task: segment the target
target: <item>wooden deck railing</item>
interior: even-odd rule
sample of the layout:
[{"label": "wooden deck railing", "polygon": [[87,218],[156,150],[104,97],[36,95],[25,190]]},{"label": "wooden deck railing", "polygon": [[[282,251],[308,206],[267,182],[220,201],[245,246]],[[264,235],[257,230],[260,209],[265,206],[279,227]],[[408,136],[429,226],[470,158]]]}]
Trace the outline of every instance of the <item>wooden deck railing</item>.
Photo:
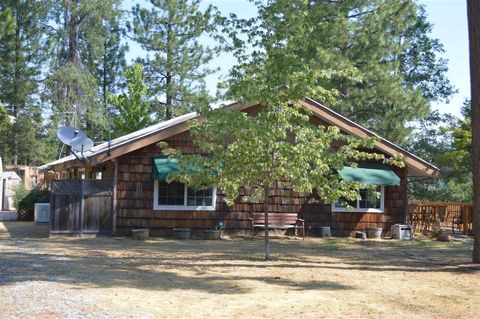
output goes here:
[{"label": "wooden deck railing", "polygon": [[440,222],[440,227],[451,229],[453,233],[456,229],[466,235],[468,235],[473,228],[472,221],[472,204],[468,203],[448,202],[419,202],[415,201],[408,204],[408,215],[409,223],[412,224],[415,231],[432,231],[437,217]]}]

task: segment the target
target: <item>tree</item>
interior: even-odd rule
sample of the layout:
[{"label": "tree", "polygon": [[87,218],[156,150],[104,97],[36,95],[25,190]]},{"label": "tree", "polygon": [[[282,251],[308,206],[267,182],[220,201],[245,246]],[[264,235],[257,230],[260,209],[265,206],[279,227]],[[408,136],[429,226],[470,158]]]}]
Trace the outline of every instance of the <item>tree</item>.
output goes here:
[{"label": "tree", "polygon": [[458,183],[450,183],[450,174],[446,173],[452,171],[450,161],[444,161],[445,154],[449,154],[454,148],[454,135],[453,131],[458,124],[459,120],[451,114],[441,114],[437,111],[432,111],[426,119],[419,120],[413,131],[412,138],[412,142],[405,148],[420,157],[429,161],[441,169],[439,178],[417,178],[413,177],[409,178],[409,198],[416,200],[439,201],[463,201],[463,194],[461,194],[451,188]]},{"label": "tree", "polygon": [[9,31],[3,34],[0,43],[0,100],[6,109],[6,114],[12,117],[12,123],[1,127],[0,142],[2,155],[7,161],[11,161],[15,165],[19,163],[28,164],[41,162],[44,158],[35,151],[41,148],[37,133],[40,129],[42,121],[40,104],[38,99],[39,87],[47,56],[45,52],[48,44],[45,35],[46,14],[49,8],[41,1],[5,1],[0,2],[0,11],[9,15],[11,21]]},{"label": "tree", "polygon": [[106,21],[111,21],[120,14],[120,0],[99,1],[91,0],[67,0],[56,2],[50,13],[52,18],[50,37],[54,43],[50,72],[47,82],[47,91],[44,95],[45,99],[50,102],[55,115],[66,125],[74,125],[75,119],[80,127],[84,128],[91,137],[99,139],[106,125],[106,113],[101,96],[96,72],[89,64],[92,58],[104,57],[105,43],[108,39],[104,28]]},{"label": "tree", "polygon": [[[347,117],[373,130],[382,136],[402,145],[406,145],[412,131],[408,124],[413,121],[426,117],[429,113],[429,104],[434,101],[444,100],[453,94],[454,90],[447,77],[447,61],[441,58],[443,47],[439,41],[430,37],[432,26],[427,20],[424,8],[409,0],[395,1],[372,0],[368,1],[350,1],[350,5],[340,6],[340,11],[332,23],[343,26],[343,32],[346,36],[339,37],[335,44],[340,54],[346,57],[360,73],[361,82],[341,81],[334,84],[341,92],[337,105],[333,107]],[[321,1],[313,9],[324,11],[325,6],[338,6],[333,2]]]},{"label": "tree", "polygon": [[[275,1],[276,11],[280,10],[281,14],[272,15],[269,7],[260,6],[259,20],[235,21],[246,33],[248,43],[231,33],[237,46],[235,52],[239,64],[232,70],[229,93],[236,99],[248,103],[259,103],[263,108],[253,116],[234,109],[224,109],[208,110],[202,113],[203,118],[192,128],[191,133],[200,152],[210,156],[192,155],[182,155],[178,151],[167,149],[165,154],[180,158],[180,174],[167,177],[171,179],[178,179],[196,187],[217,186],[224,194],[229,205],[237,199],[242,187],[251,193],[246,200],[262,199],[264,204],[265,224],[265,258],[270,260],[269,231],[268,226],[269,200],[274,182],[287,180],[293,183],[294,192],[316,192],[324,202],[331,203],[338,200],[343,203],[359,198],[359,189],[374,187],[340,179],[336,171],[346,165],[355,165],[358,160],[380,160],[403,165],[398,156],[386,159],[384,155],[363,151],[374,146],[374,139],[359,139],[340,133],[338,128],[312,124],[310,114],[298,103],[299,99],[314,94],[328,100],[334,100],[337,92],[328,86],[328,79],[346,77],[354,81],[354,71],[340,57],[334,65],[335,53],[319,46],[312,40],[315,31],[308,16],[309,6],[306,1]],[[193,172],[188,167],[201,168]],[[334,25],[326,25],[334,31]]]},{"label": "tree", "polygon": [[111,94],[116,94],[121,85],[120,80],[122,76],[124,67],[126,66],[125,54],[128,48],[126,44],[122,42],[123,31],[120,25],[120,20],[122,17],[120,10],[118,14],[103,20],[101,32],[103,40],[103,45],[95,50],[88,50],[91,73],[95,76],[100,86],[100,92],[103,105],[107,110],[108,96]]},{"label": "tree", "polygon": [[[320,76],[305,79],[310,81],[323,82],[321,86],[335,95],[326,100],[322,93],[309,96],[329,105],[343,115],[391,140],[403,145],[408,141],[412,130],[408,124],[429,115],[429,104],[434,101],[445,100],[455,91],[446,76],[447,61],[441,58],[443,47],[439,41],[430,37],[432,25],[427,21],[425,9],[411,0],[391,1],[383,0],[321,1],[295,1],[273,0],[258,4],[260,15],[269,20],[270,27],[279,33],[289,27],[284,21],[295,19],[302,19],[300,26],[309,37],[302,40],[311,42],[304,45],[298,40],[284,37],[287,42],[298,43],[298,61],[314,60],[318,63],[308,67]],[[230,24],[227,31],[236,38],[232,43],[241,43],[246,37],[241,35],[252,25],[256,25],[258,33],[264,32],[254,19],[247,21],[234,19],[234,29]],[[297,16],[294,11],[302,11],[303,16]],[[341,76],[342,73],[350,72],[350,76]],[[301,79],[297,79],[300,85],[304,85]],[[253,49],[253,54],[262,54]],[[333,73],[325,74],[330,69]],[[235,76],[242,77],[240,72]]]},{"label": "tree", "polygon": [[469,35],[470,69],[471,92],[472,142],[472,151],[471,149],[473,168],[473,187],[474,191],[473,202],[473,218],[474,238],[473,263],[480,263],[480,3],[477,1],[467,0],[468,23]]},{"label": "tree", "polygon": [[129,26],[133,33],[133,37],[148,53],[147,57],[139,60],[144,66],[146,75],[145,79],[150,91],[151,102],[155,103],[160,118],[169,120],[173,116],[194,110],[208,105],[209,99],[205,86],[205,78],[214,71],[206,66],[215,54],[215,49],[201,44],[200,37],[210,35],[215,31],[218,14],[214,7],[208,6],[203,12],[199,8],[200,0],[150,0],[152,6],[150,10],[137,6],[133,8],[133,23]]},{"label": "tree", "polygon": [[134,65],[126,69],[125,74],[126,82],[128,93],[123,93],[118,96],[110,95],[109,98],[109,102],[117,113],[113,120],[115,130],[113,135],[120,136],[144,128],[152,123],[151,110],[149,103],[146,101],[147,87],[143,82],[143,68],[141,64],[135,63]]}]

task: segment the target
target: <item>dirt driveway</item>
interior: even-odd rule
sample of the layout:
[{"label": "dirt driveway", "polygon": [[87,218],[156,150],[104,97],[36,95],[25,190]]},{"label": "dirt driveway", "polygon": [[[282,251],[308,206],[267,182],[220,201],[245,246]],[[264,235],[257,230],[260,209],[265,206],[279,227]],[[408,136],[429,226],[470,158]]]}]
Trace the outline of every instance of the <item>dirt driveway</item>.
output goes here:
[{"label": "dirt driveway", "polygon": [[272,242],[274,261],[266,262],[262,260],[262,240],[231,239],[213,242],[201,240],[182,241],[159,239],[140,242],[122,238],[70,239],[47,239],[47,226],[18,222],[0,222],[0,318],[7,318],[254,318],[259,317],[282,318],[474,318],[480,316],[480,268],[468,263],[471,255],[472,241],[464,240],[446,244],[426,240],[403,242],[387,240],[369,241],[350,239],[327,240],[308,238],[304,241],[292,239],[277,239]]}]

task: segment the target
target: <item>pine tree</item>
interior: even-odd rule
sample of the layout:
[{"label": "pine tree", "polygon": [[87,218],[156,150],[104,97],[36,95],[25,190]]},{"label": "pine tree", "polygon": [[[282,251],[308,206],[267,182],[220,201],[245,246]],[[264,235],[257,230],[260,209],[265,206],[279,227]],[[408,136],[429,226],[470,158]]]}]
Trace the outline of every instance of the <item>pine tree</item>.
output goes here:
[{"label": "pine tree", "polygon": [[104,28],[106,21],[113,21],[120,13],[119,9],[120,1],[116,0],[99,1],[91,0],[68,0],[56,3],[51,13],[55,23],[55,31],[52,35],[55,44],[51,66],[51,72],[47,82],[48,90],[44,96],[50,103],[56,116],[60,116],[60,121],[65,125],[76,125],[86,129],[88,134],[95,139],[100,139],[106,124],[106,111],[104,107],[98,76],[92,66],[92,60],[98,62],[98,58],[104,56],[105,49],[106,35]]},{"label": "pine tree", "polygon": [[91,73],[96,77],[100,87],[101,98],[103,106],[107,109],[108,99],[108,95],[117,93],[120,88],[123,70],[126,65],[125,54],[128,48],[127,44],[123,42],[123,31],[120,24],[121,15],[116,15],[104,20],[102,24],[102,29],[98,30],[103,38],[103,45],[95,50],[88,50],[89,58],[88,56]]},{"label": "pine tree", "polygon": [[471,150],[473,169],[473,187],[474,191],[473,204],[473,226],[474,236],[473,263],[480,264],[480,155],[480,71],[480,22],[480,3],[477,1],[467,0],[468,23],[469,35],[470,71],[471,93],[471,113],[472,123],[471,127],[472,135],[472,146]]},{"label": "pine tree", "polygon": [[[388,1],[384,0],[317,1],[273,0],[259,5],[260,18],[247,21],[232,21],[238,27],[229,33],[234,37],[234,43],[240,43],[246,38],[236,34],[244,34],[244,30],[256,26],[250,38],[266,33],[276,40],[276,50],[281,53],[285,46],[296,46],[295,53],[285,59],[285,64],[291,66],[278,71],[279,75],[272,79],[266,79],[278,86],[287,85],[291,88],[295,86],[307,87],[309,83],[316,83],[318,93],[304,91],[303,95],[315,98],[349,118],[391,140],[403,144],[409,139],[411,132],[409,123],[427,116],[430,110],[429,102],[447,99],[454,91],[446,76],[446,61],[438,57],[444,51],[439,41],[430,37],[431,26],[427,21],[424,9],[411,0]],[[282,83],[280,72],[290,72],[299,62],[304,64],[310,75],[299,73],[295,83]],[[245,76],[237,66],[230,74],[235,81]],[[263,55],[262,51],[249,52],[254,59]],[[323,93],[328,89],[333,95],[326,97]],[[251,61],[248,56],[242,61]],[[236,90],[230,86],[230,93]],[[298,28],[292,31],[294,24]],[[250,68],[256,67],[251,63]]]},{"label": "pine tree", "polygon": [[1,126],[0,141],[2,155],[6,161],[10,161],[14,164],[39,164],[43,159],[42,154],[37,152],[41,147],[37,132],[41,129],[42,122],[40,105],[37,97],[39,92],[39,85],[42,73],[42,69],[47,58],[46,51],[47,42],[45,36],[45,29],[47,6],[41,1],[30,1],[4,0],[0,3],[0,12],[9,12],[12,21],[10,31],[2,35],[0,43],[0,100],[13,120],[13,124]]},{"label": "pine tree", "polygon": [[152,102],[156,104],[157,112],[160,118],[169,119],[173,116],[201,107],[208,105],[208,96],[205,86],[205,77],[214,71],[205,66],[213,58],[215,50],[200,43],[200,38],[208,35],[215,31],[217,14],[216,8],[209,6],[204,12],[199,9],[200,0],[150,0],[152,6],[150,10],[137,6],[133,8],[133,23],[129,26],[134,38],[149,54],[146,58],[138,60],[144,65],[146,82],[150,90],[149,94]]},{"label": "pine tree", "polygon": [[445,60],[440,58],[443,48],[439,41],[429,36],[432,26],[426,19],[425,10],[410,0],[394,1],[372,0],[368,1],[354,1],[352,6],[348,6],[342,14],[346,28],[344,32],[349,35],[338,46],[342,52],[360,72],[361,83],[344,82],[336,83],[342,92],[335,108],[349,118],[400,144],[407,143],[412,131],[408,124],[413,121],[426,117],[430,111],[430,102],[448,99],[454,91],[446,76],[447,66]]}]

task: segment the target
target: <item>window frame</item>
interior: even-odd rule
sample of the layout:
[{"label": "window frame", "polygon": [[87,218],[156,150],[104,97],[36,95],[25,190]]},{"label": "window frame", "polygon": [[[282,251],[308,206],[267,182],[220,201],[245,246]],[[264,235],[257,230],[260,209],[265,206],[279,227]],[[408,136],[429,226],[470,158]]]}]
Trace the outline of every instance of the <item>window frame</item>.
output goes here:
[{"label": "window frame", "polygon": [[212,187],[212,206],[198,206],[186,205],[187,201],[188,193],[187,194],[188,185],[184,182],[184,205],[158,205],[159,181],[155,179],[154,184],[153,210],[162,211],[216,211],[216,197],[217,187]]},{"label": "window frame", "polygon": [[380,186],[379,184],[380,188],[380,208],[359,208],[360,204],[359,206],[360,200],[358,199],[356,200],[357,204],[355,208],[340,207],[336,207],[337,202],[332,204],[331,207],[331,211],[334,212],[352,212],[373,213],[384,213],[385,209],[385,186]]}]

